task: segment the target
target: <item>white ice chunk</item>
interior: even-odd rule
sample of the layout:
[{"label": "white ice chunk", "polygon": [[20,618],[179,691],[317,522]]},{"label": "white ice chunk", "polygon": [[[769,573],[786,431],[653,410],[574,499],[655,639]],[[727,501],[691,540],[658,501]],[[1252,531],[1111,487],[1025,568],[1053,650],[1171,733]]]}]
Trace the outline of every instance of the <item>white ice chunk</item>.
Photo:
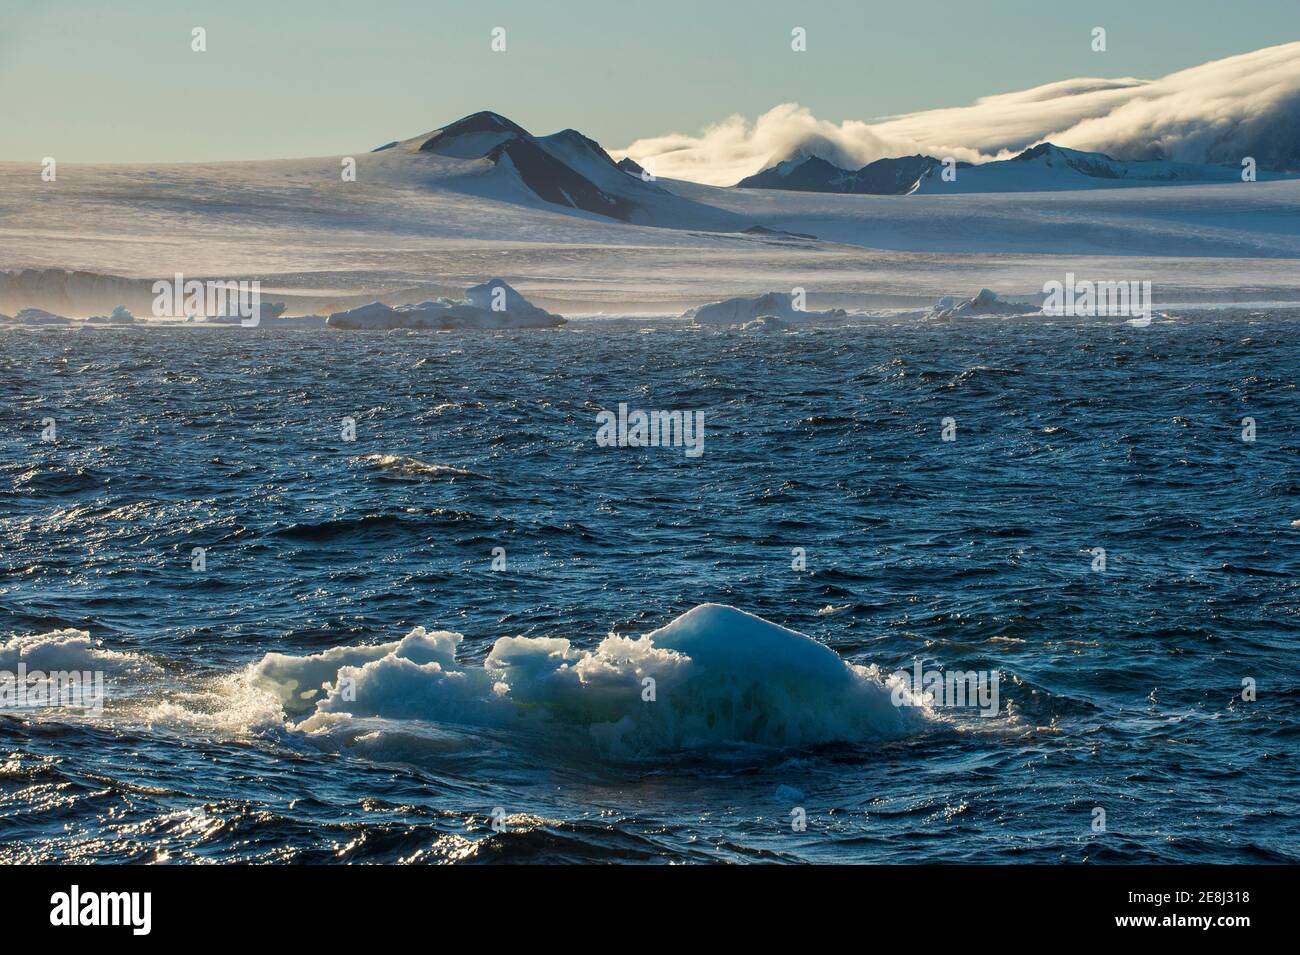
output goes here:
[{"label": "white ice chunk", "polygon": [[841,308],[818,312],[795,309],[793,294],[785,292],[768,292],[756,297],[736,297],[695,307],[684,313],[683,318],[688,319],[699,325],[739,325],[759,319],[771,317],[784,322],[800,322],[804,321],[843,318],[846,313]]},{"label": "white ice chunk", "polygon": [[417,304],[393,307],[380,302],[374,302],[330,315],[326,324],[332,328],[385,330],[399,328],[434,329],[496,329],[552,327],[564,324],[564,319],[531,304],[506,282],[500,279],[492,279],[487,282],[469,288],[462,300],[440,299]]}]

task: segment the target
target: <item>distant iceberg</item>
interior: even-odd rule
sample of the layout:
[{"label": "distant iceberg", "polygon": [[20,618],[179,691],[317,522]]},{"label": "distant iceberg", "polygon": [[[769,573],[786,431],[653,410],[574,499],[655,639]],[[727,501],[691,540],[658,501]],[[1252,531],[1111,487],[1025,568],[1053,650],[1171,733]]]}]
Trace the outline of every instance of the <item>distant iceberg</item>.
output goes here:
[{"label": "distant iceberg", "polygon": [[464,329],[499,329],[555,327],[566,323],[565,319],[533,305],[502,279],[493,279],[467,289],[463,300],[441,299],[416,304],[393,307],[377,301],[348,310],[331,314],[326,321],[327,327],[345,329],[389,330],[401,328],[443,330]]},{"label": "distant iceberg", "polygon": [[972,316],[989,316],[1033,314],[1041,309],[1037,306],[1010,301],[1001,297],[985,287],[973,298],[960,300],[953,296],[944,296],[926,314],[925,318],[939,320]]},{"label": "distant iceberg", "polygon": [[743,325],[757,320],[769,318],[791,323],[840,318],[845,317],[846,313],[842,308],[818,312],[795,309],[792,293],[770,292],[756,297],[737,297],[703,305],[687,310],[682,317],[700,325]]},{"label": "distant iceberg", "polygon": [[113,309],[108,316],[93,316],[86,319],[87,324],[123,325],[134,324],[136,320],[134,315],[124,306],[119,305]]},{"label": "distant iceberg", "polygon": [[28,325],[63,326],[72,324],[72,320],[60,315],[55,314],[39,308],[30,307],[19,310],[12,321]]}]

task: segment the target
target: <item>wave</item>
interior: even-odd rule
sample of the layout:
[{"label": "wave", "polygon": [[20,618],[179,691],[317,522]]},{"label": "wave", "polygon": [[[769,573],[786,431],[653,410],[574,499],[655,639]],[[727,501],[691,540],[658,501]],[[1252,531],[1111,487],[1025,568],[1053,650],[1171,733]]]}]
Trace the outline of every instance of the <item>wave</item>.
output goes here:
[{"label": "wave", "polygon": [[486,520],[476,513],[439,507],[430,509],[409,508],[400,513],[374,513],[353,517],[332,518],[314,522],[297,522],[278,527],[270,532],[271,536],[291,540],[309,542],[325,542],[352,537],[381,537],[400,534],[427,535],[431,529],[455,527],[463,524],[481,522]]},{"label": "wave", "polygon": [[31,467],[13,480],[13,490],[29,494],[73,494],[95,489],[103,485],[104,481],[100,475],[83,467],[55,464],[38,464]]},{"label": "wave", "polygon": [[271,532],[273,536],[291,540],[318,542],[329,541],[354,535],[382,535],[391,532],[419,534],[425,530],[417,521],[407,519],[400,514],[365,514],[359,517],[330,519],[317,522],[299,522],[280,527]]},{"label": "wave", "polygon": [[156,666],[144,657],[134,653],[107,649],[97,641],[93,641],[86,630],[64,629],[40,634],[14,636],[6,641],[0,641],[0,671],[15,671],[21,662],[30,671],[102,671],[108,673],[136,673],[155,670]]},{"label": "wave", "polygon": [[391,454],[375,454],[364,455],[360,460],[378,469],[404,477],[421,478],[450,477],[466,477],[488,479],[483,474],[449,465],[425,462],[413,457]]}]

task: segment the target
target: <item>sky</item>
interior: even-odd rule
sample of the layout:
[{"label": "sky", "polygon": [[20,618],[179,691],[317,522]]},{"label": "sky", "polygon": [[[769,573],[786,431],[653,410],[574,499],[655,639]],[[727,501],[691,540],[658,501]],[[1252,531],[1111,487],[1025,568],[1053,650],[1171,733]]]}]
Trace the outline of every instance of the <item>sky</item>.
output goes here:
[{"label": "sky", "polygon": [[[753,120],[782,103],[798,103],[824,121],[868,120],[925,109],[970,104],[974,99],[1079,76],[1153,78],[1205,62],[1300,38],[1300,0],[1090,0],[1086,3],[1037,0],[835,0],[718,2],[575,0],[459,0],[97,0],[0,0],[0,161],[168,162],[343,155],[419,134],[479,109],[495,109],[539,135],[574,126],[614,151],[645,137],[698,132],[735,114]],[[791,51],[792,28],[807,30],[807,52]],[[1095,26],[1107,29],[1107,52],[1090,49]],[[190,49],[194,27],[206,29],[207,52]],[[491,50],[494,27],[505,28],[505,52]]]}]

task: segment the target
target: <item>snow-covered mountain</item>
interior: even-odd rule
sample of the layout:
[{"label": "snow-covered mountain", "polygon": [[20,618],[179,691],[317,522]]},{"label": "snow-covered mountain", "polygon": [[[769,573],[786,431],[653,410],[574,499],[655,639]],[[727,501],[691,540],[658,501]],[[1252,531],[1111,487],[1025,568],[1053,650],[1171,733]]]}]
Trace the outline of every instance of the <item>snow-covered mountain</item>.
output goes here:
[{"label": "snow-covered mountain", "polygon": [[[736,183],[738,188],[759,188],[817,192],[892,195],[986,192],[1029,192],[1118,187],[1128,185],[1148,186],[1241,181],[1241,170],[1237,167],[1164,161],[1120,161],[1106,155],[1063,148],[1049,142],[1034,146],[1009,159],[976,165],[963,162],[953,164],[953,177],[944,179],[942,160],[922,155],[877,160],[855,171],[844,169],[820,157],[803,155],[784,161]],[[1260,181],[1288,178],[1275,173],[1257,172]]]},{"label": "snow-covered mountain", "polygon": [[490,175],[506,181],[502,185],[522,185],[532,196],[553,205],[630,223],[692,228],[731,228],[743,225],[681,199],[640,174],[640,166],[633,170],[615,163],[598,142],[571,128],[546,136],[535,136],[504,116],[484,110],[410,140],[382,147],[459,161],[467,174],[486,168]]},{"label": "snow-covered mountain", "polygon": [[615,152],[651,164],[660,178],[680,178],[713,185],[730,185],[778,161],[813,152],[848,170],[887,156],[923,155],[984,163],[1006,159],[1043,141],[1128,161],[1164,160],[1197,164],[1238,165],[1244,157],[1252,157],[1260,170],[1300,173],[1300,41],[1293,41],[1183,69],[1156,79],[1087,76],[1053,81],[1028,89],[982,96],[963,106],[946,106],[864,122],[856,117],[830,122],[795,102],[780,103],[751,121],[735,114],[694,134],[680,129],[640,139]]},{"label": "snow-covered mountain", "polygon": [[418,139],[417,151],[462,160],[485,160],[505,174],[516,177],[537,197],[548,202],[624,221],[635,221],[640,209],[660,198],[663,192],[653,185],[627,177],[597,143],[571,128],[547,137],[537,137],[500,114],[486,111],[467,116]]},{"label": "snow-covered mountain", "polygon": [[736,183],[738,188],[765,188],[817,192],[883,195],[904,195],[914,191],[919,183],[941,164],[939,160],[921,155],[877,160],[855,171],[844,169],[816,155],[805,155],[786,160]]},{"label": "snow-covered mountain", "polygon": [[625,157],[617,163],[617,167],[630,174],[640,177],[645,174],[644,168],[634,160],[629,157]]},{"label": "snow-covered mountain", "polygon": [[[1068,149],[1046,142],[1027,149],[1012,158],[958,169],[952,181],[945,181],[940,173],[932,171],[919,182],[916,192],[928,194],[983,192],[1032,192],[1141,186],[1180,185],[1222,182],[1242,182],[1241,167],[1175,162],[1166,160],[1122,161],[1101,153]],[[1275,180],[1289,177],[1280,174],[1259,171],[1258,180]]]}]

